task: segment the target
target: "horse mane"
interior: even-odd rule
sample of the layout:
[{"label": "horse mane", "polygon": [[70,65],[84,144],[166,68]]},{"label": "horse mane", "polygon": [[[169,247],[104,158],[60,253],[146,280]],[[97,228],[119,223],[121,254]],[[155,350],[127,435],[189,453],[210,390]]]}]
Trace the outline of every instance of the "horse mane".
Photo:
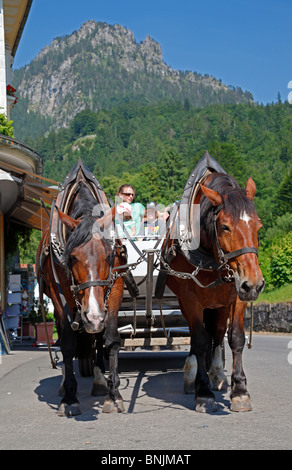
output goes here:
[{"label": "horse mane", "polygon": [[93,226],[96,220],[91,214],[86,214],[74,231],[69,233],[65,247],[64,251],[64,255],[65,265],[69,266],[70,255],[75,248],[83,245],[89,242],[93,235]]},{"label": "horse mane", "polygon": [[97,202],[90,190],[84,183],[80,182],[79,186],[70,216],[75,219],[77,219],[88,214],[92,214],[93,207],[97,205]]},{"label": "horse mane", "polygon": [[[241,188],[235,178],[230,175],[223,173],[215,173],[208,186],[211,189],[217,192],[222,196],[224,212],[230,214],[236,224],[238,221],[242,212],[246,211],[247,214],[252,215],[256,213],[255,207],[253,203],[246,195],[245,189]],[[201,199],[200,210],[200,219],[201,227],[206,233],[213,241],[213,232],[214,224],[213,224],[215,208],[207,197],[203,195]]]},{"label": "horse mane", "polygon": [[[107,238],[102,235],[103,230],[96,221],[97,217],[93,215],[93,209],[99,203],[94,197],[89,188],[81,182],[76,196],[70,216],[71,217],[76,220],[81,218],[81,221],[73,232],[68,231],[67,235],[66,244],[64,250],[64,257],[65,265],[69,267],[70,261],[70,255],[74,249],[87,243],[91,240],[93,233],[99,233],[101,238],[107,242]],[[99,216],[103,216],[102,212]]]}]

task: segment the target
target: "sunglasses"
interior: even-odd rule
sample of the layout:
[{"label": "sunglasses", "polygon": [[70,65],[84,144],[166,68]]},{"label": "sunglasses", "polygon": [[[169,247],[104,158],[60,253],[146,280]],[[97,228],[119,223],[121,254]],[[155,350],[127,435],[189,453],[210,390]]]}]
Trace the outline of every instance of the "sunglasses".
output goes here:
[{"label": "sunglasses", "polygon": [[130,196],[134,197],[134,194],[132,193],[121,193],[124,195],[129,197]]}]

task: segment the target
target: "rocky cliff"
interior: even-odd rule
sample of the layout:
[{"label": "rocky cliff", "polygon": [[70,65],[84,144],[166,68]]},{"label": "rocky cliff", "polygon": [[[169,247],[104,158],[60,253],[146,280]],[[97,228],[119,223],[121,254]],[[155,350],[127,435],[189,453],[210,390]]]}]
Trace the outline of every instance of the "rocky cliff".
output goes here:
[{"label": "rocky cliff", "polygon": [[164,99],[171,99],[188,102],[195,106],[203,106],[213,103],[235,103],[252,101],[251,93],[228,87],[213,77],[200,75],[194,72],[183,72],[174,70],[163,61],[161,46],[148,35],[142,43],[137,43],[132,32],[120,25],[111,25],[90,20],[83,24],[80,29],[67,36],[54,39],[51,44],[44,48],[30,64],[15,71],[15,82],[22,104],[13,111],[16,120],[22,112],[29,121],[29,113],[38,113],[42,116],[50,118],[54,127],[66,126],[77,113],[86,108],[96,111],[104,107],[110,108],[127,100],[133,99],[151,103]]}]

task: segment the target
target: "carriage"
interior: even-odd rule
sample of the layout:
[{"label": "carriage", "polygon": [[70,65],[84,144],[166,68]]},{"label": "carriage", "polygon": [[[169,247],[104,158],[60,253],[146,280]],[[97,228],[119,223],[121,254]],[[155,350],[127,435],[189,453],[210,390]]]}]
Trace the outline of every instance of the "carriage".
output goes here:
[{"label": "carriage", "polygon": [[[122,241],[124,250],[127,255],[125,262],[126,272],[116,274],[122,276],[124,280],[123,300],[119,310],[118,330],[121,336],[121,346],[129,351],[139,347],[157,350],[161,348],[176,349],[183,345],[190,345],[190,340],[189,330],[187,322],[181,313],[176,296],[165,285],[162,298],[156,296],[156,287],[159,273],[161,269],[160,264],[160,255],[163,243],[163,239],[147,237],[147,240],[139,239],[131,239],[125,228],[125,237]],[[93,194],[97,201],[98,205],[103,206],[105,212],[110,209],[110,204],[99,182],[79,158],[78,162],[65,179],[57,199],[52,208],[50,227],[51,245],[57,263],[63,263],[62,253],[65,242],[65,228],[54,209],[56,207],[65,213],[70,214],[73,199],[81,184],[85,184]],[[87,360],[79,359],[79,372],[84,376],[92,374],[92,362],[90,358]]]},{"label": "carriage", "polygon": [[160,270],[160,256],[162,239],[158,245],[156,239],[136,241],[134,247],[128,239],[124,242],[127,248],[129,268],[133,267],[132,275],[135,283],[138,288],[137,297],[133,297],[125,285],[123,300],[119,313],[119,330],[121,337],[121,346],[130,351],[138,347],[143,348],[150,348],[156,351],[160,350],[161,348],[166,349],[176,350],[183,346],[190,344],[189,328],[187,323],[180,310],[177,298],[166,286],[163,297],[158,299],[155,292]]},{"label": "carriage", "polygon": [[[214,394],[210,390],[210,380],[216,390],[227,387],[227,380],[222,369],[222,346],[227,323],[229,319],[229,340],[234,356],[231,399],[233,412],[251,410],[241,358],[244,341],[242,318],[248,301],[255,299],[265,286],[257,260],[257,233],[261,225],[252,203],[256,187],[250,177],[243,191],[236,181],[227,175],[218,163],[206,152],[189,176],[179,204],[175,203],[170,213],[166,235],[162,240],[156,239],[141,241],[131,239],[122,225],[127,239],[117,239],[114,228],[116,219],[123,225],[115,206],[110,204],[100,184],[80,159],[67,176],[51,209],[50,223],[44,232],[38,251],[36,264],[41,295],[45,294],[53,300],[58,332],[61,339],[65,373],[63,384],[64,394],[60,408],[60,414],[72,415],[79,414],[79,403],[76,396],[77,385],[72,368],[72,358],[78,356],[81,375],[94,375],[93,394],[106,394],[103,412],[124,411],[123,402],[118,390],[119,382],[117,369],[119,348],[174,348],[190,344],[190,354],[185,367],[185,393],[196,393],[196,411],[216,411]],[[104,376],[103,355],[109,359],[109,375],[106,382]],[[206,219],[206,227],[200,227],[202,220],[202,208]],[[220,186],[220,193],[215,190]]]}]

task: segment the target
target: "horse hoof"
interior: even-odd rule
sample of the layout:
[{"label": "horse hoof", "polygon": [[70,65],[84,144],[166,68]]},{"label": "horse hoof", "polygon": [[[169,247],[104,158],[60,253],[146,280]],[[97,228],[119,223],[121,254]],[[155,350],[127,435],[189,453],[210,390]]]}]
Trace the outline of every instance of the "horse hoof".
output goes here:
[{"label": "horse hoof", "polygon": [[106,385],[98,385],[94,384],[92,388],[91,396],[103,396],[108,394],[108,389]]},{"label": "horse hoof", "polygon": [[61,403],[57,414],[62,417],[67,416],[76,416],[81,414],[79,403],[74,403],[70,405],[68,405],[65,403]]},{"label": "horse hoof", "polygon": [[102,411],[104,413],[114,413],[112,412],[120,413],[125,411],[124,405],[122,399],[118,399],[114,401],[110,399],[106,399],[103,406]]},{"label": "horse hoof", "polygon": [[234,412],[241,412],[250,411],[253,409],[252,408],[249,396],[247,395],[244,395],[240,396],[236,396],[231,399],[231,403],[230,410]]},{"label": "horse hoof", "polygon": [[121,399],[117,399],[115,402],[116,406],[118,410],[118,412],[125,412],[125,408],[124,406],[123,399],[119,398]]},{"label": "horse hoof", "polygon": [[212,413],[218,411],[218,407],[214,399],[212,398],[197,397],[196,400],[196,406],[195,408],[196,412],[203,413]]}]

